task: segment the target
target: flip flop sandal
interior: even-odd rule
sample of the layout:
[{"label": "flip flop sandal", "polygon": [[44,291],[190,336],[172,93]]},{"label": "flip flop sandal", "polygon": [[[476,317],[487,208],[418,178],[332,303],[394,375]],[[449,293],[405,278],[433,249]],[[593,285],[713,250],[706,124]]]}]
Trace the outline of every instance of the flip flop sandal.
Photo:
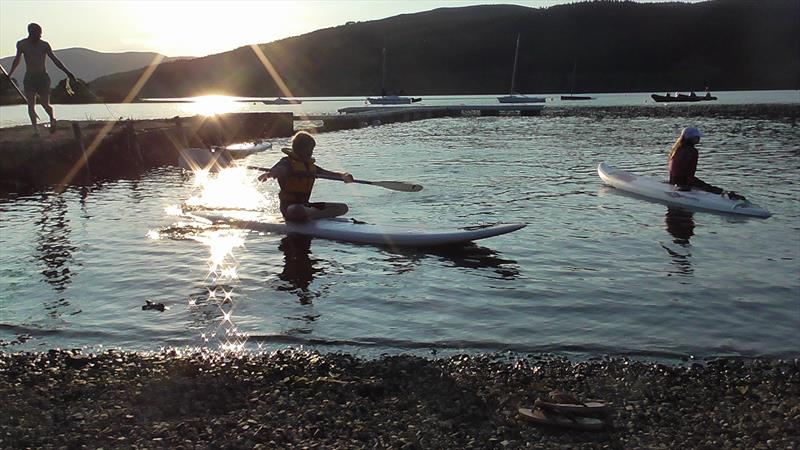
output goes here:
[{"label": "flip flop sandal", "polygon": [[599,431],[605,428],[605,422],[599,419],[587,417],[571,417],[551,411],[540,409],[518,408],[519,414],[526,420],[538,425],[545,425],[579,430],[584,431]]},{"label": "flip flop sandal", "polygon": [[611,413],[612,409],[607,403],[600,401],[591,401],[575,403],[562,403],[550,402],[539,399],[537,399],[534,404],[534,408],[536,408],[553,411],[559,413],[565,413],[581,415],[607,415]]}]

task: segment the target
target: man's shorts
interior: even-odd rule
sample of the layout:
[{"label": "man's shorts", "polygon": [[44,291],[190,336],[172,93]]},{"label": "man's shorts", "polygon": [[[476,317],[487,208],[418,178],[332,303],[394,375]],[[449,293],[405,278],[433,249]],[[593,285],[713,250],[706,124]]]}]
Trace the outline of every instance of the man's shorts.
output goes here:
[{"label": "man's shorts", "polygon": [[51,81],[48,73],[34,73],[26,72],[23,82],[25,94],[30,96],[30,93],[34,93],[42,97],[49,97],[50,89],[50,83]]}]

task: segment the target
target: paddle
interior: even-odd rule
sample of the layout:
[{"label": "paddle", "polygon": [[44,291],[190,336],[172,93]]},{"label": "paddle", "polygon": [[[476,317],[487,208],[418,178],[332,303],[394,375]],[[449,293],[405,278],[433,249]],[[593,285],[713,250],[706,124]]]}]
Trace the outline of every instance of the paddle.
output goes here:
[{"label": "paddle", "polygon": [[[355,183],[371,185],[382,187],[387,189],[405,192],[417,192],[423,189],[421,185],[397,181],[370,181],[354,179],[353,182]],[[317,178],[339,181],[343,181],[341,178],[332,176],[317,175]],[[263,171],[268,171],[271,169],[257,166],[245,166],[249,169]]]},{"label": "paddle", "polygon": [[[27,98],[25,96],[10,76],[6,71],[2,65],[0,65],[0,70],[2,70],[2,72],[8,79],[10,83],[22,99],[25,104],[29,103],[28,102]],[[37,119],[40,117],[34,111],[34,115],[35,114]]]}]

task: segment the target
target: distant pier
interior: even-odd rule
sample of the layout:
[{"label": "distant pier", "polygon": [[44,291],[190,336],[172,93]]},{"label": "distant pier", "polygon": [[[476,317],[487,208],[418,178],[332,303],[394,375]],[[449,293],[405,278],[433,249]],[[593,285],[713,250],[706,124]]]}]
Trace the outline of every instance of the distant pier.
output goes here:
[{"label": "distant pier", "polygon": [[442,106],[376,106],[348,107],[339,109],[340,115],[317,116],[305,118],[309,120],[320,120],[323,124],[319,131],[334,131],[400,122],[406,122],[446,117],[461,117],[465,115],[496,116],[503,114],[515,114],[523,116],[536,116],[541,114],[544,105],[538,104],[517,104],[515,105],[464,105]]}]

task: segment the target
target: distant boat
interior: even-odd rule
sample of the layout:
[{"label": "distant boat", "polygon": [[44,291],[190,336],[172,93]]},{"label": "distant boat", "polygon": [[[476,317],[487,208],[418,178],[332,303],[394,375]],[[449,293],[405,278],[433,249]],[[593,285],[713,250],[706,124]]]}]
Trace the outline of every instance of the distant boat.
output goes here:
[{"label": "distant boat", "polygon": [[370,104],[388,105],[407,104],[415,103],[422,100],[421,96],[414,98],[405,96],[393,95],[386,95],[385,83],[386,65],[386,48],[383,46],[382,53],[382,70],[381,91],[383,94],[379,97],[368,97],[367,100]]},{"label": "distant boat", "polygon": [[275,105],[298,104],[302,104],[302,100],[296,99],[288,99],[281,97],[279,97],[273,100],[263,100],[262,103],[264,104],[271,105]]},{"label": "distant boat", "polygon": [[561,101],[580,100],[591,100],[595,97],[580,95],[574,95],[576,75],[577,61],[576,59],[574,62],[570,86],[570,95],[564,95],[560,96]]},{"label": "distant boat", "polygon": [[651,98],[656,102],[687,102],[710,101],[717,100],[717,96],[712,96],[708,92],[703,96],[680,94],[675,95],[677,96],[665,95],[651,94]]},{"label": "distant boat", "polygon": [[515,53],[513,65],[511,83],[509,95],[497,97],[498,101],[501,103],[541,103],[546,101],[546,98],[540,97],[530,97],[514,92],[516,72],[517,68],[520,34],[517,35]]},{"label": "distant boat", "polygon": [[409,97],[393,95],[385,95],[387,96],[375,97],[368,97],[367,100],[370,104],[381,104],[385,105],[400,104],[409,104],[418,102],[423,99],[420,97]]}]

